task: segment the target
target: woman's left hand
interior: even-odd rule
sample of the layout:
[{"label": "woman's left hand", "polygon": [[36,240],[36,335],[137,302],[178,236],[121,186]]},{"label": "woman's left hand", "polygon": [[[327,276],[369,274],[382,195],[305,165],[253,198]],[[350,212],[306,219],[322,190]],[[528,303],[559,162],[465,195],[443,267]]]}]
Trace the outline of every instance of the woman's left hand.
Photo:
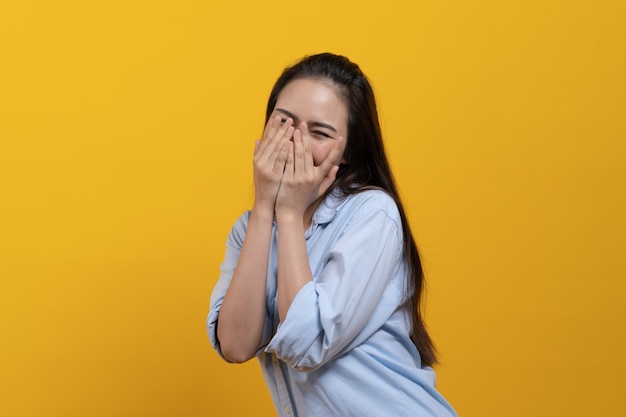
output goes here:
[{"label": "woman's left hand", "polygon": [[325,193],[334,182],[345,147],[344,138],[338,137],[326,157],[319,165],[315,167],[311,146],[312,139],[308,130],[306,123],[302,123],[293,133],[293,141],[289,150],[285,167],[276,202],[275,211],[277,218],[284,216],[298,216],[301,220],[307,208]]}]

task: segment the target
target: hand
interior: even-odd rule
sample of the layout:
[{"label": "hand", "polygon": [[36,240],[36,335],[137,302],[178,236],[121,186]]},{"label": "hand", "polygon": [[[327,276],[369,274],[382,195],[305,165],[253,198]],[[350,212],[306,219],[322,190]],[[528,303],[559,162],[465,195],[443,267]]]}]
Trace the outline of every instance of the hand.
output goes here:
[{"label": "hand", "polygon": [[280,115],[274,118],[269,120],[265,129],[262,140],[257,140],[255,146],[253,164],[254,164],[255,208],[261,208],[270,209],[273,215],[274,208],[278,192],[288,156],[288,153],[291,148],[290,143],[294,130],[293,121],[290,117],[282,124]]},{"label": "hand", "polygon": [[337,138],[325,159],[315,167],[311,147],[312,138],[309,133],[306,123],[302,123],[293,133],[293,141],[288,144],[289,148],[284,173],[276,201],[276,215],[294,215],[302,219],[307,208],[324,194],[334,182],[345,147],[345,140],[341,137]]}]

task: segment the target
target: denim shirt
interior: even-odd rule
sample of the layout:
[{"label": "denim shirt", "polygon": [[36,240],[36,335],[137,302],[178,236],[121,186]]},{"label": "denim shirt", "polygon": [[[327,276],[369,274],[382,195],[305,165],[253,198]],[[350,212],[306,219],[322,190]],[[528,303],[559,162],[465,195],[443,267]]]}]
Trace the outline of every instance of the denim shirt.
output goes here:
[{"label": "denim shirt", "polygon": [[[305,235],[307,251],[313,280],[303,286],[294,298],[283,322],[279,321],[277,297],[277,227],[273,225],[267,277],[265,326],[257,355],[279,416],[360,416],[456,416],[455,412],[435,388],[435,375],[432,367],[422,366],[420,356],[409,335],[408,315],[402,307],[406,297],[406,263],[402,254],[403,242],[401,219],[396,204],[387,193],[377,190],[369,190],[342,198],[332,193],[320,204]],[[222,356],[216,330],[220,308],[234,271],[242,247],[250,212],[246,212],[237,220],[228,237],[225,258],[221,266],[221,274],[212,294],[207,325],[210,340],[217,352]]]}]

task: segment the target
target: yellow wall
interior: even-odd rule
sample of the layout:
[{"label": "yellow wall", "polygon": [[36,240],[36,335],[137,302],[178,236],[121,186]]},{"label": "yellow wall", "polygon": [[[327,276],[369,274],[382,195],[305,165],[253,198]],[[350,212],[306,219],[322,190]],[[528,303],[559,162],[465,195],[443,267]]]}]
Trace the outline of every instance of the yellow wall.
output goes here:
[{"label": "yellow wall", "polygon": [[0,416],[272,416],[273,409],[256,362],[234,367],[221,362],[208,343],[203,323],[230,225],[252,200],[251,159],[253,141],[261,132],[265,100],[274,79],[285,65],[303,54],[328,50],[349,55],[370,75],[378,95],[389,152],[422,252],[428,280],[428,319],[441,353],[438,387],[464,417],[591,416],[625,415],[626,331],[625,293],[626,207],[626,7],[624,1],[347,1],[285,2],[150,1],[3,1],[0,17]]}]

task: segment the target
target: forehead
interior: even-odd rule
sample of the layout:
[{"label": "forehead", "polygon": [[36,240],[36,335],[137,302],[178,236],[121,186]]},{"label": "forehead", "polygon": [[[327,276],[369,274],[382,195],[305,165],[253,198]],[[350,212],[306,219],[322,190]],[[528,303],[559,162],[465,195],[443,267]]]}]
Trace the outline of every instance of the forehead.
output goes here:
[{"label": "forehead", "polygon": [[287,110],[296,116],[302,121],[308,122],[313,121],[318,121],[332,123],[345,129],[347,126],[347,107],[330,82],[310,79],[297,79],[287,84],[282,91],[279,96],[275,107]]}]

